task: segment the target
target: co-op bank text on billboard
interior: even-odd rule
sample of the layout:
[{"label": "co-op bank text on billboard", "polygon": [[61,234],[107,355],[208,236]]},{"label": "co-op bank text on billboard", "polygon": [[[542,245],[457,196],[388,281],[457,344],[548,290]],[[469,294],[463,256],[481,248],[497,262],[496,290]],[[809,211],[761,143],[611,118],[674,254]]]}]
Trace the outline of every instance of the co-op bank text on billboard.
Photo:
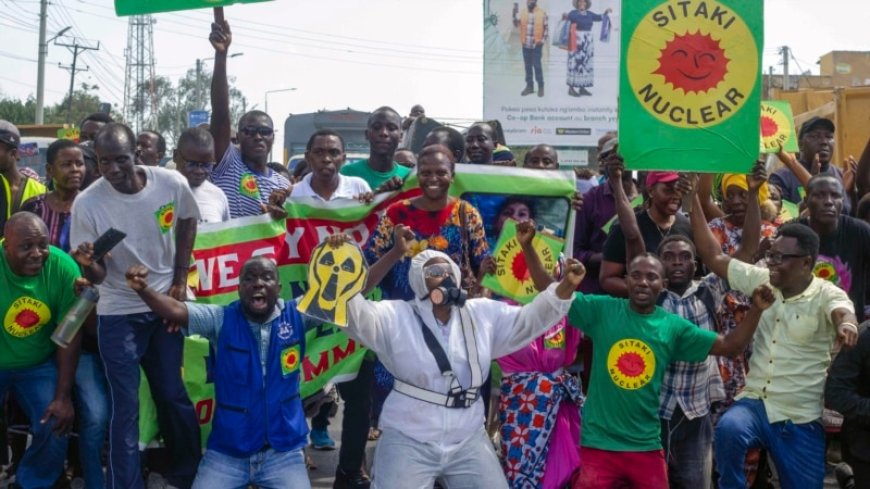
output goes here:
[{"label": "co-op bank text on billboard", "polygon": [[484,0],[484,114],[487,119],[498,119],[502,123],[508,144],[523,145],[546,143],[558,146],[594,146],[604,133],[617,128],[617,107],[619,64],[619,0],[539,0],[532,2],[525,0]]}]

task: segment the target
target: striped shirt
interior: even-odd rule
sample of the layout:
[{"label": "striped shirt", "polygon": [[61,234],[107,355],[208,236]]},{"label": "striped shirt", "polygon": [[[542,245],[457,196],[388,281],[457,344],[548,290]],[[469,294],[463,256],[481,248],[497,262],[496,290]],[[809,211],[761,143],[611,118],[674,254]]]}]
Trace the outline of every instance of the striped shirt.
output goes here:
[{"label": "striped shirt", "polygon": [[223,191],[227,198],[231,218],[235,218],[262,214],[261,204],[267,204],[270,194],[276,189],[286,189],[290,187],[290,182],[283,176],[267,168],[267,174],[260,174],[249,167],[243,162],[240,150],[234,145],[230,144],[218,165],[213,169],[211,177],[212,182]]},{"label": "striped shirt", "polygon": [[[673,362],[669,364],[663,381],[660,400],[659,417],[663,419],[670,419],[678,403],[688,419],[693,419],[706,415],[710,412],[711,398],[711,391],[719,393],[713,397],[720,397],[724,392],[714,356],[708,356],[704,362]],[[699,281],[694,282],[681,296],[667,289],[661,293],[666,295],[661,307],[667,311],[676,314],[706,330],[716,332],[714,311],[709,311],[698,293],[701,287],[707,287],[713,298],[713,303],[719,307],[728,288],[724,280],[711,273]]]}]

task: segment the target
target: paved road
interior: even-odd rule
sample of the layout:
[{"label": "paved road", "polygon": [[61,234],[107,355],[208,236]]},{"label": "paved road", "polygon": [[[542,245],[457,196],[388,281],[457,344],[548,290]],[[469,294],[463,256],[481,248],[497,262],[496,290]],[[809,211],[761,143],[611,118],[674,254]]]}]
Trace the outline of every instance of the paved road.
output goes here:
[{"label": "paved road", "polygon": [[[311,449],[310,447],[306,448],[306,452],[313,460],[317,468],[309,471],[309,474],[313,489],[331,489],[338,460],[338,456],[340,444],[342,417],[344,406],[343,402],[340,402],[338,412],[335,418],[331,419],[331,423],[328,429],[331,437],[336,443],[336,449],[331,451],[320,451]],[[370,465],[373,459],[374,449],[377,442],[368,442],[366,459]]]}]

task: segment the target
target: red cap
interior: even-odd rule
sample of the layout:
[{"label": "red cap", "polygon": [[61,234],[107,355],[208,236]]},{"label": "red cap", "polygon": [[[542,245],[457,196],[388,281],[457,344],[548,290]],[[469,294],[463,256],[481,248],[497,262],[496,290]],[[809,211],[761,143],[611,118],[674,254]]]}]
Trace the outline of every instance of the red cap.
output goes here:
[{"label": "red cap", "polygon": [[667,183],[675,181],[679,179],[679,173],[675,172],[670,172],[652,171],[647,173],[645,184],[646,188],[650,188],[658,183]]}]

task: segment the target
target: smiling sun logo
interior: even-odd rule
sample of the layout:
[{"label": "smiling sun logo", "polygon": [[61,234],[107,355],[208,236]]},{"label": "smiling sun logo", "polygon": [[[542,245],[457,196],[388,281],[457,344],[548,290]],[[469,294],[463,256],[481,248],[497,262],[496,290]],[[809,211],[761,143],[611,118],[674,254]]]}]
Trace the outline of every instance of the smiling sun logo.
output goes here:
[{"label": "smiling sun logo", "polygon": [[160,231],[164,234],[171,230],[175,219],[175,202],[169,202],[158,209],[154,214]]},{"label": "smiling sun logo", "polygon": [[681,89],[686,93],[705,93],[717,87],[725,78],[729,61],[719,42],[707,34],[696,32],[682,35],[676,35],[666,45],[659,58],[659,68],[653,73],[664,76],[665,82],[676,88]]},{"label": "smiling sun logo", "polygon": [[626,67],[631,87],[641,105],[655,118],[670,125],[683,128],[700,128],[714,126],[725,121],[742,109],[753,90],[759,75],[758,55],[754,36],[742,18],[729,8],[714,0],[670,0],[656,6],[643,17],[632,35],[627,52]]},{"label": "smiling sun logo", "polygon": [[30,336],[42,329],[42,327],[50,321],[52,316],[50,310],[46,304],[36,299],[29,297],[20,297],[14,301],[6,312],[3,323],[5,331],[14,337],[21,338]]},{"label": "smiling sun logo", "polygon": [[655,357],[648,344],[636,339],[625,339],[617,342],[612,346],[608,354],[607,361],[608,372],[614,384],[624,389],[635,390],[647,385],[651,380],[655,372]]}]

